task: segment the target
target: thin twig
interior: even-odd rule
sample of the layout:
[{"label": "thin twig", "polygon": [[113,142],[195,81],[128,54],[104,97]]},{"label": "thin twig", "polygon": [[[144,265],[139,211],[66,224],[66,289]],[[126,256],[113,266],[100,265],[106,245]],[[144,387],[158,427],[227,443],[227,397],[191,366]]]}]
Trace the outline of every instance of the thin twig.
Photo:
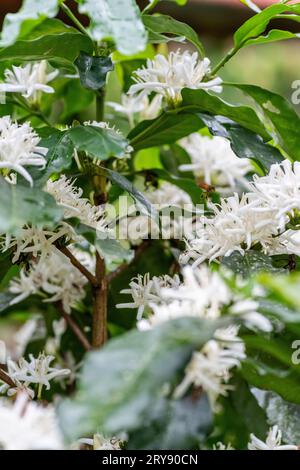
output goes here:
[{"label": "thin twig", "polygon": [[56,247],[67,257],[68,257],[71,262],[89,281],[92,285],[93,287],[97,287],[98,283],[96,276],[95,276],[87,269],[79,261],[71,252],[67,247],[61,246],[57,244]]},{"label": "thin twig", "polygon": [[72,21],[83,34],[89,37],[90,37],[88,33],[84,27],[73,13],[68,6],[63,3],[60,6],[61,8]]},{"label": "thin twig", "polygon": [[61,315],[65,320],[67,324],[77,338],[79,340],[83,347],[86,351],[91,351],[92,347],[89,341],[78,325],[75,321],[70,314],[66,313],[61,303],[62,302],[57,302],[57,307]]},{"label": "thin twig", "polygon": [[11,387],[15,387],[16,386],[14,382],[6,372],[0,367],[0,380],[1,380]]},{"label": "thin twig", "polygon": [[107,338],[107,297],[108,285],[107,280],[105,274],[106,269],[104,260],[103,260],[98,252],[96,254],[96,277],[98,281],[98,286],[94,290],[93,320],[93,325],[92,329],[93,333],[92,338],[92,344],[93,348],[99,348],[106,342]]},{"label": "thin twig", "polygon": [[149,245],[149,240],[144,240],[135,251],[135,253],[134,258],[129,262],[131,263],[124,263],[119,266],[116,270],[110,273],[106,276],[107,282],[109,283],[118,276],[131,265],[135,263]]}]

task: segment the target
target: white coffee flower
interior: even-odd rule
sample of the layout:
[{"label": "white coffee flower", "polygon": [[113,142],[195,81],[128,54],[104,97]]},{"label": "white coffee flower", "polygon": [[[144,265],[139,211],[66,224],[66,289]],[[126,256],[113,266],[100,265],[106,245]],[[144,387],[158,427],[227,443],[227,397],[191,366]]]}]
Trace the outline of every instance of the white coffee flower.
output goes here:
[{"label": "white coffee flower", "polygon": [[148,96],[133,95],[125,94],[123,93],[121,97],[121,103],[113,102],[107,102],[106,104],[113,109],[118,113],[125,116],[128,120],[130,127],[134,127],[136,114],[142,119],[154,119],[159,113],[161,109],[162,95],[156,95],[150,102]]},{"label": "white coffee flower", "polygon": [[228,256],[235,251],[243,253],[259,242],[263,247],[268,245],[271,238],[279,233],[278,228],[274,222],[274,211],[268,208],[261,206],[261,202],[254,196],[250,194],[242,194],[241,200],[237,194],[233,194],[235,195],[228,198],[222,199],[220,204],[211,204],[210,207],[214,213],[214,217],[203,217],[203,229],[197,231],[197,238],[187,241],[187,249],[181,258],[181,262],[186,263],[189,259],[194,260],[194,267],[206,260],[212,261],[224,256]]},{"label": "white coffee flower", "polygon": [[40,139],[30,126],[28,123],[26,123],[19,125],[11,120],[10,116],[0,117],[0,169],[7,170],[7,175],[11,171],[18,173],[24,177],[30,184],[32,186],[33,182],[32,178],[28,171],[23,167],[28,166],[37,166],[43,168],[46,163],[45,157],[49,149],[38,146]]},{"label": "white coffee flower", "polygon": [[286,224],[291,218],[299,216],[300,206],[300,162],[291,163],[289,160],[285,160],[281,163],[272,165],[268,174],[263,177],[259,177],[255,174],[253,178],[253,183],[250,183],[250,188],[254,193],[254,194],[262,203],[275,212],[276,220],[281,230],[284,229]]},{"label": "white coffee flower", "polygon": [[169,102],[176,104],[181,101],[181,90],[185,88],[210,90],[219,93],[222,91],[222,81],[219,77],[206,81],[204,80],[210,75],[210,60],[207,58],[199,60],[197,52],[191,53],[187,50],[182,53],[178,50],[177,52],[171,52],[167,58],[160,54],[156,55],[153,60],[148,59],[146,66],[134,72],[134,80],[136,83],[130,87],[129,94],[141,94],[141,96],[147,96],[153,92],[161,95]]},{"label": "white coffee flower", "polygon": [[85,297],[85,288],[87,280],[76,267],[73,266],[68,258],[56,249],[52,248],[48,255],[42,258],[37,262],[31,262],[29,270],[22,268],[19,277],[11,280],[9,287],[10,292],[17,296],[11,301],[11,305],[17,303],[31,295],[42,292],[50,296],[43,300],[46,302],[54,302],[61,301],[66,312],[70,313],[72,308]]},{"label": "white coffee flower", "polygon": [[2,242],[1,249],[3,251],[10,249],[14,250],[12,261],[14,263],[18,261],[21,255],[30,255],[35,258],[39,257],[42,259],[48,256],[52,252],[55,242],[64,236],[67,241],[72,239],[75,234],[71,226],[62,222],[55,230],[40,229],[40,228],[25,226],[17,236],[6,236]]},{"label": "white coffee flower", "polygon": [[242,340],[237,336],[238,332],[238,327],[233,326],[216,332],[216,339],[219,335],[220,340],[213,339],[207,342],[200,352],[194,352],[191,360],[186,369],[184,378],[181,384],[175,390],[175,397],[179,398],[184,395],[190,386],[201,387],[207,394],[212,408],[216,410],[216,401],[219,395],[226,395],[228,390],[233,388],[227,384],[231,376],[230,370],[235,367],[239,367],[242,360],[245,359],[245,348]]},{"label": "white coffee flower", "polygon": [[204,265],[199,268],[194,268],[187,266],[182,270],[183,278],[183,282],[174,286],[170,285],[161,287],[159,298],[148,299],[148,303],[153,312],[148,317],[139,320],[137,326],[139,330],[148,330],[163,322],[182,317],[189,316],[212,319],[216,319],[220,317],[225,309],[228,314],[240,317],[248,328],[252,329],[256,329],[268,332],[272,330],[272,324],[265,316],[257,312],[259,304],[254,300],[243,298],[232,292],[218,273],[210,270]]},{"label": "white coffee flower", "polygon": [[99,231],[103,232],[107,231],[107,222],[105,216],[105,210],[100,206],[92,205],[87,198],[82,197],[83,193],[82,188],[75,186],[75,182],[69,179],[65,175],[61,175],[60,178],[54,181],[48,180],[46,187],[46,191],[52,195],[58,204],[64,208],[64,218],[69,218],[76,217],[84,224],[97,229]]},{"label": "white coffee flower", "polygon": [[49,93],[54,93],[54,89],[50,86],[46,84],[58,76],[59,71],[55,69],[52,73],[47,73],[47,62],[44,60],[38,63],[29,63],[23,66],[12,66],[12,69],[6,69],[4,73],[4,83],[0,83],[0,92],[8,92],[19,93],[31,103],[36,103],[39,99],[40,92]]},{"label": "white coffee flower", "polygon": [[0,448],[6,450],[59,450],[64,448],[62,437],[59,430],[54,409],[51,405],[45,407],[31,401],[29,403],[26,394],[20,394],[14,404],[10,401],[6,399],[0,400]]},{"label": "white coffee flower", "polygon": [[226,139],[222,137],[212,137],[202,136],[198,133],[194,133],[178,142],[187,151],[193,161],[189,164],[183,164],[178,167],[182,171],[192,171],[199,180],[209,185],[215,186],[221,189],[228,187],[235,188],[237,182],[246,183],[245,175],[252,169],[250,161],[245,158],[238,158],[231,149],[230,142]]},{"label": "white coffee flower", "polygon": [[22,357],[16,362],[10,359],[7,360],[7,372],[11,379],[25,385],[26,387],[31,384],[39,384],[39,394],[44,385],[48,391],[50,388],[50,381],[56,378],[69,376],[70,372],[69,369],[61,369],[49,366],[55,360],[54,356],[43,354],[45,353],[40,353],[36,359],[31,353],[28,361]]},{"label": "white coffee flower", "polygon": [[286,445],[282,444],[282,433],[275,424],[269,431],[265,442],[259,439],[253,434],[250,435],[251,440],[248,445],[248,450],[298,450],[298,446],[289,444]]},{"label": "white coffee flower", "polygon": [[141,320],[145,308],[149,306],[151,302],[159,302],[161,299],[161,291],[164,287],[171,286],[175,288],[180,284],[179,278],[176,274],[173,278],[167,275],[150,278],[149,272],[143,276],[139,275],[131,280],[128,289],[124,289],[120,292],[123,294],[130,294],[134,302],[122,303],[116,305],[117,308],[138,308],[137,319]]}]

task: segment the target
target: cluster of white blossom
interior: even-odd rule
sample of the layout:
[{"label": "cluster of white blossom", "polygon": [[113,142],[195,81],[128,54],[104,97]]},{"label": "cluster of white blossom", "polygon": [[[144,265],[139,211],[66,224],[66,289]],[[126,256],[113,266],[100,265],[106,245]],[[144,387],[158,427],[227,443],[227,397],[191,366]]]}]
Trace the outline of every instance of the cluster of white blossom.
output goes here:
[{"label": "cluster of white blossom", "polygon": [[140,120],[149,119],[147,120],[153,119],[157,117],[161,109],[162,101],[162,95],[156,95],[150,102],[148,96],[132,95],[126,94],[122,94],[121,99],[121,103],[113,102],[106,102],[107,105],[118,113],[125,116],[128,120],[130,127],[134,127],[135,121],[137,116]]},{"label": "cluster of white blossom", "polygon": [[229,141],[222,137],[213,137],[203,136],[198,133],[193,133],[179,142],[182,147],[187,151],[191,158],[191,163],[183,164],[178,167],[182,172],[191,171],[195,174],[196,179],[209,185],[216,187],[217,190],[222,191],[229,188],[235,188],[238,182],[245,185],[247,181],[245,176],[252,168],[250,161],[245,158],[240,158],[235,155],[231,148]]},{"label": "cluster of white blossom", "polygon": [[37,134],[33,130],[28,123],[19,124],[12,121],[11,117],[5,116],[0,118],[0,169],[5,176],[9,176],[13,172],[19,173],[21,175],[33,186],[33,181],[31,175],[24,167],[29,166],[37,166],[43,168],[46,163],[45,157],[49,149],[38,146],[40,139]]},{"label": "cluster of white blossom", "polygon": [[123,440],[115,437],[111,437],[111,438],[105,436],[101,434],[96,434],[91,438],[83,438],[79,440],[79,444],[88,445],[86,446],[92,447],[93,450],[107,450],[112,451],[119,450],[123,449],[121,447]]},{"label": "cluster of white blossom", "polygon": [[7,374],[15,385],[11,386],[5,383],[0,388],[0,393],[7,393],[9,397],[25,391],[30,398],[34,398],[36,393],[32,386],[38,385],[37,394],[38,398],[41,398],[42,388],[45,386],[48,391],[49,389],[51,380],[61,377],[65,377],[70,374],[70,370],[51,366],[50,364],[54,361],[55,357],[51,355],[45,355],[44,353],[40,353],[37,358],[30,354],[28,360],[21,356],[16,362],[8,357],[6,363]]},{"label": "cluster of white blossom", "polygon": [[59,71],[57,69],[47,74],[47,62],[44,60],[37,63],[29,63],[23,66],[12,66],[12,69],[6,69],[4,73],[4,83],[0,83],[0,92],[19,93],[31,104],[36,104],[39,100],[41,92],[48,93],[54,93],[54,89],[50,86],[46,84],[58,76]]},{"label": "cluster of white blossom", "polygon": [[203,229],[197,232],[197,237],[187,241],[187,251],[181,255],[181,260],[184,264],[190,259],[194,261],[194,265],[198,265],[207,260],[212,261],[230,255],[234,250],[243,253],[256,245],[260,246],[265,254],[274,254],[289,253],[300,254],[300,241],[298,235],[298,215],[300,207],[300,165],[298,161],[293,164],[286,159],[283,163],[272,165],[268,175],[261,177],[255,176],[253,182],[249,183],[249,192],[241,196],[237,194],[221,200],[220,204],[209,204],[214,216],[202,217]]},{"label": "cluster of white blossom", "polygon": [[63,440],[58,425],[53,405],[43,406],[32,401],[28,401],[28,395],[23,393],[18,395],[15,403],[3,398],[0,402],[0,449],[7,450],[60,450],[64,448]]},{"label": "cluster of white blossom", "polygon": [[162,96],[168,104],[175,105],[182,101],[181,92],[183,88],[210,90],[218,93],[222,92],[222,80],[218,77],[210,79],[209,76],[211,72],[210,65],[210,60],[206,58],[199,60],[198,53],[186,51],[182,53],[179,51],[169,53],[167,57],[160,54],[156,55],[153,60],[147,59],[147,65],[135,71],[133,78],[135,82],[129,89],[129,94],[132,95],[148,96],[153,92]]},{"label": "cluster of white blossom", "polygon": [[119,227],[119,234],[120,238],[129,240],[134,245],[138,244],[144,239],[156,239],[160,236],[164,239],[182,239],[185,237],[192,237],[195,231],[193,215],[195,208],[190,196],[184,191],[176,186],[167,182],[161,182],[158,188],[147,188],[144,192],[145,197],[148,199],[152,207],[160,217],[160,228],[155,219],[144,213],[137,216],[133,215],[120,220]]}]

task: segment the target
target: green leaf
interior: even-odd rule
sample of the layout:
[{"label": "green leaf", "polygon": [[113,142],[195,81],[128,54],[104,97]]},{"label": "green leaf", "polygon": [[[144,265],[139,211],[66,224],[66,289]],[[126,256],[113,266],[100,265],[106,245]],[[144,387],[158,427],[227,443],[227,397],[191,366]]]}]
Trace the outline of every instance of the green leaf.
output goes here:
[{"label": "green leaf", "polygon": [[247,95],[251,97],[259,107],[261,113],[262,119],[265,123],[266,127],[268,127],[274,141],[280,145],[289,155],[294,160],[300,161],[300,136],[299,132],[300,124],[300,119],[294,109],[289,102],[279,95],[264,89],[258,86],[238,84],[233,84],[231,85],[239,89]]},{"label": "green leaf", "polygon": [[142,19],[145,26],[150,33],[158,34],[158,38],[163,33],[171,34],[177,36],[179,35],[185,37],[189,42],[195,46],[202,57],[206,56],[205,55],[205,51],[203,46],[199,39],[197,34],[190,26],[171,17],[166,15],[157,14],[153,15],[143,15]]},{"label": "green leaf", "polygon": [[137,449],[146,450],[150,449],[161,450],[181,450],[198,449],[200,441],[201,443],[212,428],[213,418],[207,396],[202,394],[200,399],[194,398],[189,396],[179,400],[162,401],[162,407],[161,412],[157,418],[147,423],[147,427],[142,432],[138,431],[129,435],[129,441],[127,445],[127,449]]},{"label": "green leaf", "polygon": [[261,167],[265,170],[268,170],[272,164],[279,163],[284,159],[278,149],[264,142],[262,137],[232,121],[222,117],[223,116],[210,116],[202,113],[198,115],[205,123],[213,135],[224,137],[230,140],[232,149],[237,156],[241,158],[248,158],[254,160]]},{"label": "green leaf", "polygon": [[116,0],[76,0],[79,4],[79,12],[88,15],[90,19],[90,24],[88,30],[93,40],[98,41],[105,39],[110,39],[115,42],[117,50],[123,54],[128,55],[132,55],[145,49],[147,44],[147,34],[141,19],[141,15],[139,9],[136,4],[135,0],[119,0],[117,3]]},{"label": "green leaf", "polygon": [[139,204],[143,206],[148,214],[156,220],[158,216],[154,208],[148,200],[144,195],[144,194],[137,190],[134,186],[132,182],[125,177],[119,173],[109,169],[105,169],[106,172],[110,180],[116,184],[131,195]]},{"label": "green leaf", "polygon": [[258,280],[273,296],[289,306],[298,310],[300,310],[300,293],[299,289],[300,275],[299,273],[293,273],[289,275],[273,276],[267,273],[262,273],[264,274],[259,275]]},{"label": "green leaf", "polygon": [[62,218],[63,210],[57,206],[52,196],[36,188],[20,185],[22,184],[14,185],[8,183],[2,178],[0,178],[0,233],[17,233],[26,224],[33,224],[37,226],[52,226]]},{"label": "green leaf", "polygon": [[82,151],[92,158],[99,160],[106,160],[111,157],[123,158],[126,153],[128,146],[128,141],[113,129],[100,128],[92,125],[79,125],[68,130],[67,134],[77,151]]},{"label": "green leaf", "polygon": [[0,41],[0,47],[5,47],[14,43],[17,39],[29,33],[32,29],[43,21],[46,17],[53,18],[58,12],[59,0],[24,0],[21,9],[16,13],[8,13],[4,20]]},{"label": "green leaf", "polygon": [[[247,41],[246,46],[252,45],[263,44],[274,42],[282,40],[293,39],[299,39],[299,36],[300,37],[298,33],[293,33],[289,31],[274,29],[267,33],[267,34]],[[299,20],[300,22],[300,17]]]},{"label": "green leaf", "polygon": [[295,405],[284,400],[279,396],[271,392],[262,392],[258,390],[254,394],[258,394],[259,402],[266,412],[270,425],[277,425],[282,430],[284,442],[299,444],[300,440],[300,409],[299,405]]},{"label": "green leaf", "polygon": [[216,96],[210,94],[200,89],[198,90],[193,90],[186,88],[182,91],[183,101],[179,110],[192,113],[204,112],[214,115],[221,115],[234,121],[244,127],[260,135],[265,139],[270,140],[268,134],[253,109],[247,106],[241,105],[231,105]]},{"label": "green leaf", "polygon": [[132,250],[124,248],[118,240],[113,238],[104,238],[102,234],[96,230],[86,225],[82,224],[77,218],[68,219],[68,223],[73,227],[76,233],[84,238],[93,246],[94,246],[106,262],[107,267],[113,267],[113,263],[129,262],[132,260],[133,254]]},{"label": "green leaf", "polygon": [[83,87],[92,90],[97,90],[102,89],[106,82],[106,77],[108,72],[113,70],[113,65],[112,61],[110,57],[98,57],[89,55],[81,51],[79,57],[76,59],[75,64],[77,67],[79,74],[81,83]]},{"label": "green leaf", "polygon": [[266,8],[256,15],[252,17],[247,21],[238,29],[234,35],[234,44],[236,48],[243,47],[247,42],[249,40],[258,36],[265,31],[270,21],[278,15],[283,13],[290,8],[286,5],[280,4],[276,4]]},{"label": "green leaf", "polygon": [[74,147],[67,131],[60,131],[56,129],[44,127],[38,130],[38,132],[41,138],[40,145],[49,149],[46,156],[47,161],[45,169],[40,172],[35,171],[34,175],[37,179],[41,180],[41,184],[46,181],[51,174],[55,173],[59,173],[63,170],[70,168],[73,159]]},{"label": "green leaf", "polygon": [[202,127],[204,127],[203,122],[194,115],[188,114],[174,114],[166,112],[156,119],[152,120],[147,120],[140,123],[129,133],[128,138],[135,150],[140,150],[146,148],[168,144],[172,144],[181,138],[198,131]]},{"label": "green leaf", "polygon": [[231,255],[222,258],[222,264],[231,270],[236,274],[240,275],[243,277],[247,278],[261,271],[273,272],[278,274],[284,272],[284,270],[279,268],[274,267],[272,263],[272,258],[258,251],[253,250],[249,250],[242,254],[238,251],[234,251]]},{"label": "green leaf", "polygon": [[296,310],[292,309],[281,303],[277,301],[270,299],[259,300],[259,306],[258,308],[259,312],[278,319],[287,325],[291,323],[292,325],[300,322],[300,312]]},{"label": "green leaf", "polygon": [[37,26],[14,44],[1,50],[0,51],[0,60],[18,60],[23,61],[54,60],[59,64],[68,66],[72,64],[81,51],[88,53],[92,53],[93,47],[93,43],[87,36],[82,34],[75,29],[68,26],[56,19],[47,19]]},{"label": "green leaf", "polygon": [[155,416],[161,409],[161,402],[167,398],[168,390],[175,386],[194,349],[199,348],[212,337],[217,324],[194,318],[184,318],[168,322],[150,331],[144,332],[132,331],[112,340],[101,350],[88,355],[83,370],[79,390],[74,400],[63,401],[58,410],[62,429],[67,438],[71,440],[84,435],[92,433],[97,429],[102,429],[106,432],[115,433],[125,429],[130,433],[145,428],[149,418]]},{"label": "green leaf", "polygon": [[266,366],[261,362],[256,359],[255,361],[247,359],[242,363],[241,375],[251,384],[260,389],[273,391],[277,393],[286,400],[295,403],[300,403],[299,384],[299,374],[293,371],[276,369],[277,370],[272,370],[271,368]]}]

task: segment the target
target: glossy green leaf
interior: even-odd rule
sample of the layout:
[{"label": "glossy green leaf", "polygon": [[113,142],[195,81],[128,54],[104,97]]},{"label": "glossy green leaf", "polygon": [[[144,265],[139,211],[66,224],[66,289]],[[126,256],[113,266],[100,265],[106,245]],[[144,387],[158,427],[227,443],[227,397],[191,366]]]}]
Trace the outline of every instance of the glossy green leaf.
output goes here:
[{"label": "glossy green leaf", "polygon": [[59,0],[24,0],[21,9],[16,13],[8,13],[4,20],[0,41],[0,47],[5,47],[14,43],[19,38],[27,34],[36,26],[42,22],[46,18],[53,18],[58,12],[59,4]]},{"label": "glossy green leaf", "polygon": [[[300,35],[297,33],[293,33],[289,31],[274,29],[269,32],[265,35],[257,37],[247,41],[246,46],[253,45],[261,44],[265,44],[278,41],[292,39],[299,39]],[[300,22],[300,17],[299,20]]]},{"label": "glossy green leaf", "polygon": [[285,270],[274,267],[272,263],[272,258],[258,251],[253,250],[249,250],[242,254],[236,250],[230,255],[222,258],[222,264],[237,274],[247,278],[248,277],[262,271],[277,273],[281,273]]},{"label": "glossy green leaf", "polygon": [[112,61],[110,57],[102,57],[92,56],[81,52],[78,58],[76,59],[75,64],[79,72],[80,80],[83,87],[92,90],[97,90],[102,89],[106,82],[106,77],[108,72],[113,70],[113,65]]},{"label": "glossy green leaf", "polygon": [[144,121],[140,123],[129,133],[128,138],[135,150],[140,150],[146,148],[167,144],[171,144],[175,142],[179,139],[197,131],[204,126],[203,122],[194,115],[190,114],[174,114],[166,112],[156,119]]},{"label": "glossy green leaf", "polygon": [[128,449],[137,449],[146,450],[150,449],[161,450],[186,450],[198,448],[200,443],[206,436],[212,427],[213,421],[213,417],[209,402],[206,395],[202,394],[199,399],[190,396],[179,400],[169,400],[162,401],[162,407],[161,412],[156,416],[154,420],[147,423],[147,427],[142,432],[138,431],[129,435]]},{"label": "glossy green leaf", "polygon": [[111,181],[119,186],[133,197],[135,201],[141,205],[149,215],[155,219],[157,219],[158,216],[155,209],[144,195],[144,194],[137,190],[131,181],[119,173],[109,169],[106,169],[107,176]]},{"label": "glossy green leaf", "polygon": [[82,34],[75,29],[68,26],[56,19],[47,19],[37,26],[35,28],[12,45],[0,50],[0,60],[36,61],[45,59],[50,60],[55,60],[58,64],[67,65],[72,64],[81,51],[88,53],[92,53],[93,47],[92,41],[87,36]]},{"label": "glossy green leaf", "polygon": [[284,98],[277,94],[257,86],[238,84],[233,85],[252,98],[259,107],[261,113],[261,117],[269,131],[274,141],[279,143],[279,144],[289,155],[294,160],[300,160],[300,136],[299,131],[300,123],[300,119],[296,112],[289,102]]},{"label": "glossy green leaf", "polygon": [[131,55],[144,50],[147,43],[147,34],[141,19],[140,12],[135,0],[76,0],[79,4],[79,12],[88,15],[90,19],[90,24],[88,30],[93,40],[98,41],[105,39],[110,39],[115,42],[117,50],[123,54],[127,55]]},{"label": "glossy green leaf", "polygon": [[205,55],[204,47],[200,41],[197,34],[190,26],[171,17],[166,15],[143,15],[143,22],[145,26],[150,33],[158,34],[158,38],[163,33],[179,36],[183,37],[196,47],[201,56],[204,57]]},{"label": "glossy green leaf", "polygon": [[61,208],[57,206],[54,199],[48,194],[34,187],[24,186],[20,184],[16,185],[9,184],[2,178],[0,178],[0,233],[16,233],[21,230],[25,224],[33,224],[37,226],[52,226],[62,218],[63,212]]},{"label": "glossy green leaf", "polygon": [[247,106],[241,105],[230,105],[220,98],[214,95],[212,95],[200,89],[198,90],[194,90],[186,88],[182,92],[183,101],[179,109],[177,110],[192,113],[203,112],[215,115],[219,115],[230,119],[244,127],[260,135],[265,139],[270,140],[268,134],[253,109]]},{"label": "glossy green leaf", "polygon": [[251,9],[257,13],[258,13],[262,10],[251,0],[240,0],[240,2],[247,6]]},{"label": "glossy green leaf", "polygon": [[129,142],[113,129],[99,128],[101,127],[90,125],[79,125],[68,130],[67,134],[77,151],[82,151],[92,158],[99,160],[105,160],[111,157],[123,158],[126,152]]},{"label": "glossy green leaf", "polygon": [[279,163],[283,160],[283,156],[278,149],[264,142],[261,136],[251,131],[228,119],[221,116],[212,116],[201,113],[198,115],[205,123],[213,135],[224,137],[230,140],[232,149],[237,156],[241,158],[248,158],[253,160],[266,171],[268,170],[272,164]]},{"label": "glossy green leaf", "polygon": [[47,161],[46,165],[45,170],[39,173],[35,171],[35,175],[39,178],[39,174],[42,179],[47,178],[52,174],[61,172],[63,170],[70,168],[72,163],[74,150],[74,146],[69,136],[67,131],[60,131],[56,129],[50,128],[43,128],[39,130],[39,134],[41,138],[40,145],[49,149],[46,157]]},{"label": "glossy green leaf", "polygon": [[60,405],[59,410],[61,426],[67,438],[71,439],[94,432],[98,428],[113,433],[126,429],[129,433],[144,427],[150,417],[155,415],[161,408],[161,400],[167,399],[166,384],[172,390],[180,378],[180,376],[194,349],[200,347],[212,337],[217,324],[194,318],[184,318],[168,322],[150,331],[144,332],[132,331],[112,340],[101,350],[88,355],[83,369],[79,391],[75,399],[66,401]]}]

